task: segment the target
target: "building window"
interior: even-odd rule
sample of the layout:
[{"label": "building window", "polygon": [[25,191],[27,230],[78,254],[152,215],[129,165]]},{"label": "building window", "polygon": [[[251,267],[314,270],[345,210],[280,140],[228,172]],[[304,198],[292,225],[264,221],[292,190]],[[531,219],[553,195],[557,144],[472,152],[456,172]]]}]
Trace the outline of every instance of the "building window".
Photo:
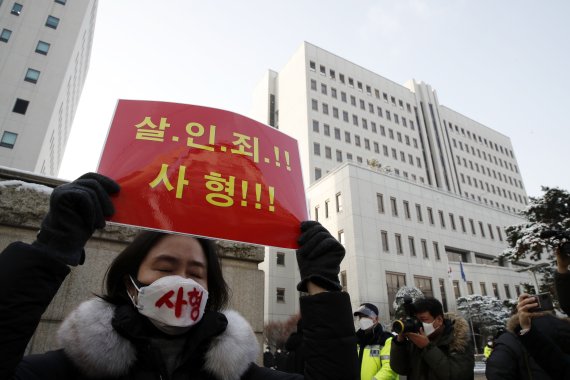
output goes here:
[{"label": "building window", "polygon": [[452,230],[456,230],[456,226],[454,216],[452,213],[449,213],[449,217]]},{"label": "building window", "polygon": [[342,270],[340,274],[340,282],[342,287],[342,291],[347,292],[347,274],[345,270]]},{"label": "building window", "polygon": [[50,47],[50,44],[43,41],[39,41],[36,47],[36,48],[35,52],[40,54],[47,55]]},{"label": "building window", "polygon": [[276,288],[276,302],[279,303],[285,303],[285,289],[283,288]]},{"label": "building window", "polygon": [[403,201],[404,211],[406,220],[407,219],[411,219],[411,215],[409,206],[409,202],[407,201]]},{"label": "building window", "polygon": [[397,254],[402,255],[403,255],[403,249],[402,245],[401,236],[400,234],[395,234],[396,248],[396,250]]},{"label": "building window", "polygon": [[499,299],[500,297],[497,283],[492,283],[492,287],[494,296]]},{"label": "building window", "polygon": [[330,200],[326,199],[328,200],[325,200],[325,218],[329,218],[329,208]]},{"label": "building window", "polygon": [[45,27],[46,26],[55,29],[57,29],[60,19],[56,17],[49,15],[46,21]]},{"label": "building window", "polygon": [[343,230],[339,230],[341,231],[338,231],[338,241],[343,245],[345,245],[345,235]]},{"label": "building window", "polygon": [[318,133],[319,131],[319,122],[316,120],[314,120],[312,121],[313,131]]},{"label": "building window", "polygon": [[381,236],[382,250],[385,252],[389,252],[389,248],[388,237],[387,231],[382,230],[381,232]]},{"label": "building window", "polygon": [[445,280],[440,278],[439,281],[440,295],[441,293],[441,300],[443,307],[444,312],[447,312],[448,310],[447,304],[445,286]]},{"label": "building window", "polygon": [[469,295],[473,295],[474,294],[474,290],[472,281],[467,281],[467,285],[468,293]]},{"label": "building window", "polygon": [[408,239],[410,252],[411,256],[415,257],[416,255],[415,245],[414,238],[411,236],[409,236]]},{"label": "building window", "polygon": [[315,168],[315,180],[317,180],[321,178],[322,176],[322,170],[319,168]]},{"label": "building window", "polygon": [[429,259],[429,255],[427,245],[427,241],[425,239],[421,239],[421,244],[423,257],[427,259]]},{"label": "building window", "polygon": [[415,286],[421,290],[425,297],[433,297],[432,279],[430,277],[418,276],[414,276],[414,278]]},{"label": "building window", "polygon": [[11,14],[18,16],[20,15],[23,8],[23,5],[18,3],[14,3],[11,10]]},{"label": "building window", "polygon": [[23,114],[23,116],[26,112],[29,105],[29,101],[17,98],[14,106],[12,111],[16,113]]},{"label": "building window", "polygon": [[393,216],[397,217],[398,215],[396,199],[397,198],[391,197],[390,198],[392,212],[392,216]]},{"label": "building window", "polygon": [[26,73],[25,78],[24,80],[31,83],[37,83],[38,80],[40,75],[40,71],[29,68],[28,69]]},{"label": "building window", "polygon": [[488,228],[490,237],[493,241],[494,240],[494,236],[492,226],[491,224],[488,224]]},{"label": "building window", "polygon": [[342,151],[338,150],[336,150],[336,158],[337,162],[342,162],[343,160],[342,155]]},{"label": "building window", "polygon": [[387,291],[388,299],[388,303],[390,315],[394,315],[395,311],[393,307],[394,300],[398,290],[402,287],[406,285],[406,278],[404,273],[386,272]]},{"label": "building window", "polygon": [[454,294],[456,299],[460,297],[461,295],[460,289],[459,286],[459,282],[458,280],[454,280],[453,283]]},{"label": "building window", "polygon": [[379,213],[383,213],[385,212],[383,200],[383,194],[377,193],[377,203],[378,211]]},{"label": "building window", "polygon": [[502,229],[498,226],[496,227],[497,231],[498,237],[500,241],[503,241],[501,230]]},{"label": "building window", "polygon": [[511,294],[509,285],[508,284],[504,284],[505,294],[507,299],[510,299],[511,298]]},{"label": "building window", "polygon": [[434,225],[435,224],[433,214],[433,210],[429,207],[427,208],[428,216],[428,217],[430,225]]},{"label": "building window", "polygon": [[472,234],[475,235],[476,235],[476,233],[474,221],[473,219],[469,219],[471,230]]},{"label": "building window", "polygon": [[480,295],[487,296],[487,292],[486,285],[484,282],[480,282],[481,293],[482,294]]},{"label": "building window", "polygon": [[314,209],[314,217],[315,221],[319,221],[319,206],[316,206]]},{"label": "building window", "polygon": [[314,99],[313,98],[311,102],[312,104],[312,110],[318,111],[318,101]]},{"label": "building window", "polygon": [[459,216],[460,223],[462,230],[462,232],[466,233],[465,221],[464,223],[464,218],[463,216]]},{"label": "building window", "polygon": [[279,266],[285,266],[285,254],[281,252],[277,252],[276,259],[276,265]]},{"label": "building window", "polygon": [[484,239],[485,235],[483,224],[480,220],[478,223],[479,225],[481,234]]},{"label": "building window", "polygon": [[440,220],[440,224],[442,228],[445,228],[446,227],[445,222],[444,215],[442,210],[439,210],[438,212]]},{"label": "building window", "polygon": [[342,196],[340,192],[338,193],[337,193],[335,197],[336,205],[336,210],[337,212],[341,212],[343,211],[343,207]]},{"label": "building window", "polygon": [[17,138],[17,134],[12,132],[4,131],[4,132],[0,141],[0,147],[4,147],[12,149],[14,146]]},{"label": "building window", "polygon": [[320,144],[315,142],[313,145],[314,149],[313,150],[315,155],[320,156]]},{"label": "building window", "polygon": [[325,157],[328,159],[332,159],[332,151],[331,147],[325,146]]},{"label": "building window", "polygon": [[8,42],[10,37],[12,33],[12,31],[7,29],[2,29],[1,33],[0,34],[0,41],[4,42]]},{"label": "building window", "polygon": [[423,222],[423,218],[421,209],[421,205],[419,204],[415,204],[416,211],[417,217],[417,221],[419,222]]},{"label": "building window", "polygon": [[434,241],[433,244],[435,258],[439,261],[441,259],[439,249],[438,243]]},{"label": "building window", "polygon": [[515,291],[517,298],[520,296],[521,293],[520,286],[518,285],[513,286],[515,287]]}]

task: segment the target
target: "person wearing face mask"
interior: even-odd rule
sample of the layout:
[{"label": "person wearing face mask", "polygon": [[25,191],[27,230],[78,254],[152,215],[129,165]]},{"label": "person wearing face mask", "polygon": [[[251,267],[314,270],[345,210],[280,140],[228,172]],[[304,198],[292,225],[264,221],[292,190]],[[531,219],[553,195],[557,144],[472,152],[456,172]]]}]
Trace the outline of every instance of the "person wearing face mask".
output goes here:
[{"label": "person wearing face mask", "polygon": [[[95,230],[105,226],[105,219],[115,212],[110,196],[121,189],[111,178],[89,172],[74,182],[57,187],[50,196],[50,209],[33,244],[14,242],[0,254],[0,379],[39,380],[99,379],[226,380],[286,380],[355,379],[358,371],[353,323],[349,295],[342,292],[338,277],[340,263],[344,255],[343,247],[319,222],[301,222],[297,259],[301,275],[298,289],[309,294],[300,298],[300,308],[304,323],[305,343],[309,346],[304,375],[285,373],[257,366],[259,344],[249,323],[237,312],[226,309],[229,299],[228,290],[212,240],[153,231],[142,231],[113,261],[105,275],[105,291],[103,295],[84,302],[67,316],[58,330],[59,350],[23,357],[26,347],[44,312],[73,266],[83,264],[85,255],[84,245]],[[334,321],[327,317],[333,314],[337,316]],[[332,351],[326,344],[334,344]]]},{"label": "person wearing face mask", "polygon": [[487,341],[487,343],[484,348],[484,356],[485,360],[487,360],[492,352],[494,347],[494,343],[492,337],[489,337]]},{"label": "person wearing face mask", "polygon": [[406,375],[408,380],[466,380],[474,378],[474,359],[473,348],[470,340],[468,323],[463,318],[450,314],[444,315],[441,302],[435,298],[428,297],[417,299],[413,304],[416,319],[423,325],[418,332],[407,332],[399,334],[392,344],[391,351],[391,359],[390,363],[393,370],[400,375]]},{"label": "person wearing face mask", "polygon": [[353,314],[358,320],[359,330],[356,332],[358,345],[358,355],[360,362],[360,380],[392,380],[400,378],[390,367],[390,352],[393,335],[383,330],[378,318],[378,308],[374,305],[370,303],[363,303]]}]

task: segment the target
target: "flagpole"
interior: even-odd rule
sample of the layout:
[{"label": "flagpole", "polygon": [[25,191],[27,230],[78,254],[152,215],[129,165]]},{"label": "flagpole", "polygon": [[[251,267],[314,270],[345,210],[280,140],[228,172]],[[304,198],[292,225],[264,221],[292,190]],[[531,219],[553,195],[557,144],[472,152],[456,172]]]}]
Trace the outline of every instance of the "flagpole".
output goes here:
[{"label": "flagpole", "polygon": [[[470,302],[468,298],[467,299],[468,294],[466,296],[468,312],[469,316],[469,323],[473,339],[474,348],[475,352],[473,353],[477,354],[477,348],[476,339],[473,326],[471,309],[470,308]],[[463,266],[461,260],[460,262],[460,268],[461,276],[466,285],[467,282],[466,277]],[[468,293],[468,289],[467,288],[467,293]]]}]

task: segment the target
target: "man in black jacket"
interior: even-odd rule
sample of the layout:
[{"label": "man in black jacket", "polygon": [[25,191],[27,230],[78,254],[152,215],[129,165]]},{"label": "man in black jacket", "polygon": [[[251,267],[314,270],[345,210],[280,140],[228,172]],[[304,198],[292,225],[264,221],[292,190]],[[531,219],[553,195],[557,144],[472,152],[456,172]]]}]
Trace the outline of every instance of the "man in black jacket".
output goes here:
[{"label": "man in black jacket", "polygon": [[474,378],[474,361],[473,348],[471,344],[468,325],[465,319],[448,314],[444,316],[442,304],[435,298],[427,297],[418,299],[414,303],[415,317],[423,324],[419,332],[403,332],[398,335],[391,348],[391,359],[390,363],[393,370],[400,375],[406,375],[408,380],[470,380]]}]

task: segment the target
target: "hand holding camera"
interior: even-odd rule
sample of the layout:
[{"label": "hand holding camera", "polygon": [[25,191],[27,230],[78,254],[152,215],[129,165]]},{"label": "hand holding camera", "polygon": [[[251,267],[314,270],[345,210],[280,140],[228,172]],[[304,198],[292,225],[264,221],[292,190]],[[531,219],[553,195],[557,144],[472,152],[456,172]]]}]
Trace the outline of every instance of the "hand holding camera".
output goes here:
[{"label": "hand holding camera", "polygon": [[546,311],[550,311],[554,309],[551,296],[547,293],[536,295],[531,295],[524,293],[520,295],[517,306],[517,310],[519,317],[519,322],[522,329],[526,330],[530,329],[532,317],[537,316]]}]

